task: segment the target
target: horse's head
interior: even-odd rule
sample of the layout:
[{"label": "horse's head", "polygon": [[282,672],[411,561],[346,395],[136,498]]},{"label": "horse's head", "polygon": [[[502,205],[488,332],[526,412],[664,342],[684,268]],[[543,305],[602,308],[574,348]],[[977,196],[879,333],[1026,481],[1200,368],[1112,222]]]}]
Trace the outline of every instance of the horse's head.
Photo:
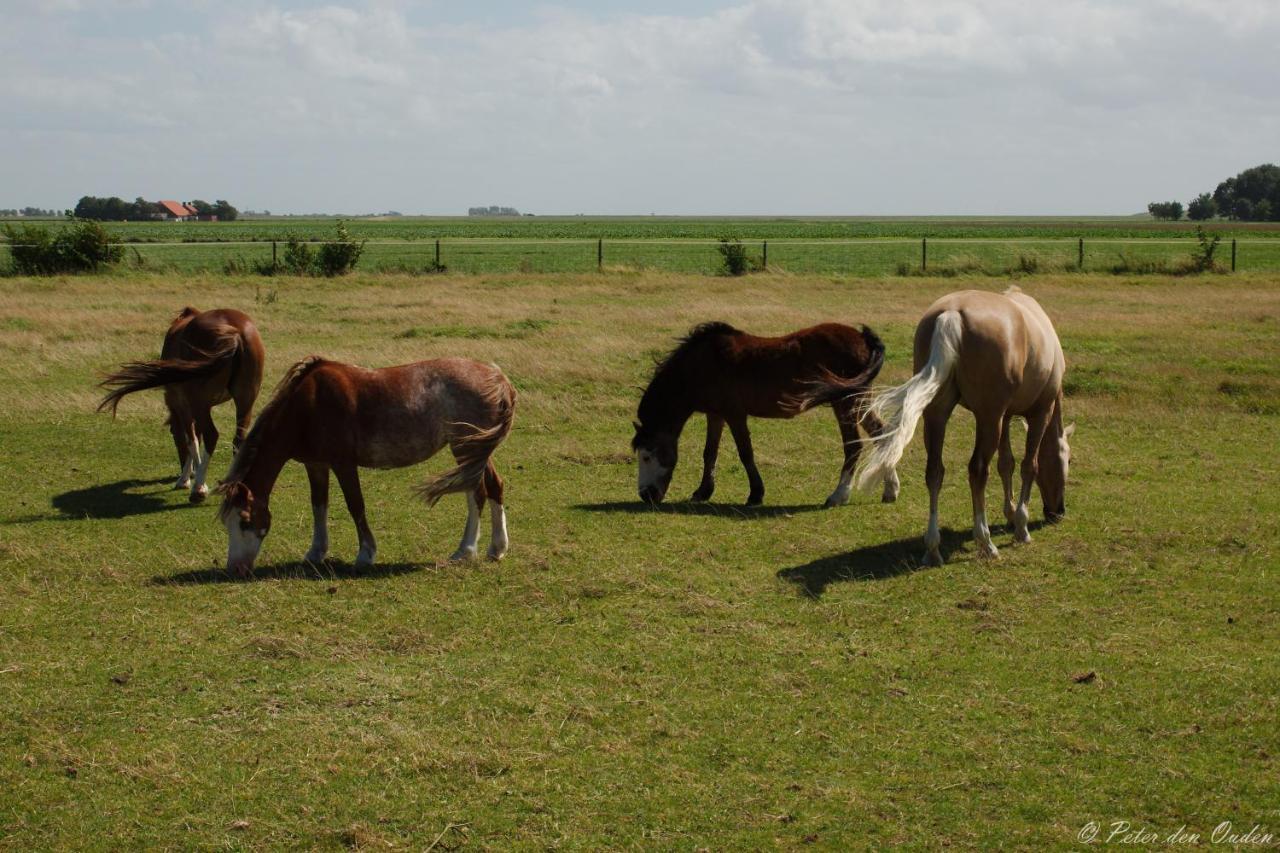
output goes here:
[{"label": "horse's head", "polygon": [[1068,478],[1071,452],[1069,440],[1075,429],[1074,423],[1063,429],[1060,420],[1056,418],[1054,424],[1046,433],[1038,451],[1037,470],[1037,481],[1042,497],[1045,520],[1050,523],[1061,521],[1066,515],[1065,486]]},{"label": "horse's head", "polygon": [[662,501],[669,487],[678,459],[678,436],[669,432],[649,429],[639,422],[635,422],[635,435],[632,442],[632,449],[636,453],[638,465],[638,491],[641,501],[656,504]]},{"label": "horse's head", "polygon": [[242,482],[227,482],[218,487],[223,496],[220,516],[228,532],[228,546],[227,571],[241,575],[248,575],[252,570],[263,541],[268,533],[271,525],[271,516],[268,500],[256,499],[251,490]]}]

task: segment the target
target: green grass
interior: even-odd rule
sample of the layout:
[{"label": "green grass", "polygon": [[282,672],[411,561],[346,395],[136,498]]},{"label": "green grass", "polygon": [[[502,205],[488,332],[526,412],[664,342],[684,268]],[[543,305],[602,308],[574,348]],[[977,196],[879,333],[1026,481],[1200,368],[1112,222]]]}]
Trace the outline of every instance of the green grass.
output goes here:
[{"label": "green grass", "polygon": [[[934,570],[917,564],[927,505],[918,437],[902,463],[903,495],[894,506],[863,495],[841,510],[818,510],[838,473],[838,432],[828,412],[752,424],[767,506],[745,511],[746,480],[726,439],[714,505],[637,506],[629,422],[653,355],[697,321],[718,317],[769,334],[828,319],[872,324],[890,348],[882,382],[906,377],[914,320],[956,280],[761,275],[735,280],[643,272],[567,276],[355,276],[339,281],[274,279],[269,302],[255,278],[122,276],[0,280],[0,844],[17,849],[187,847],[707,847],[1069,847],[1086,821],[1127,820],[1166,834],[1183,825],[1206,834],[1222,821],[1280,829],[1276,803],[1280,700],[1280,498],[1273,452],[1280,441],[1280,295],[1275,277],[1029,276],[1019,280],[1055,317],[1069,360],[1068,418],[1077,422],[1067,520],[1017,548],[998,530],[999,561],[974,560],[965,472],[973,420],[958,411],[949,434],[942,511],[950,562]],[[516,428],[496,458],[508,484],[512,553],[502,564],[447,565],[465,513],[456,497],[429,511],[410,497],[426,468],[363,472],[381,567],[354,572],[355,532],[336,497],[331,522],[335,563],[319,572],[296,563],[311,538],[305,473],[288,466],[272,501],[276,519],[254,582],[233,582],[218,571],[226,541],[211,506],[193,508],[168,487],[177,469],[157,393],[126,400],[117,421],[94,413],[96,377],[115,364],[155,353],[169,317],[185,304],[241,306],[257,319],[268,348],[268,388],[291,362],[313,352],[372,366],[449,354],[498,361],[521,391]],[[672,495],[688,494],[697,483],[701,421],[686,432]],[[1002,289],[1008,282],[973,278],[965,285]],[[225,444],[210,471],[226,471]]]}]

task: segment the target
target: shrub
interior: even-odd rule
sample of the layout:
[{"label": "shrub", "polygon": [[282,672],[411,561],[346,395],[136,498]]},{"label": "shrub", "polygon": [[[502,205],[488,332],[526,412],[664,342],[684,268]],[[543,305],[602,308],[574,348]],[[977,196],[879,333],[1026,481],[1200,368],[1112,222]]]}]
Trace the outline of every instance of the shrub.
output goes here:
[{"label": "shrub", "polygon": [[1205,232],[1202,226],[1196,226],[1196,235],[1199,245],[1192,253],[1186,271],[1195,273],[1212,272],[1220,270],[1213,257],[1221,240],[1221,236],[1216,234],[1211,237]]},{"label": "shrub", "polygon": [[308,275],[312,273],[315,260],[311,247],[295,236],[290,236],[287,242],[280,265],[280,271],[291,273],[295,275]]},{"label": "shrub", "polygon": [[355,267],[363,252],[365,241],[357,241],[352,238],[344,222],[340,220],[337,226],[337,236],[335,240],[322,245],[316,259],[316,267],[318,274],[330,277],[344,275]]},{"label": "shrub", "polygon": [[752,271],[759,271],[762,267],[762,261],[749,255],[746,249],[738,239],[720,238],[717,249],[722,259],[722,272],[727,275],[734,276],[742,276]]},{"label": "shrub", "polygon": [[16,274],[41,275],[95,271],[101,267],[117,263],[124,257],[124,249],[118,238],[112,236],[97,221],[77,220],[72,224],[54,231],[38,225],[26,225],[16,228],[8,224],[4,225],[4,233],[9,243],[13,269]]}]

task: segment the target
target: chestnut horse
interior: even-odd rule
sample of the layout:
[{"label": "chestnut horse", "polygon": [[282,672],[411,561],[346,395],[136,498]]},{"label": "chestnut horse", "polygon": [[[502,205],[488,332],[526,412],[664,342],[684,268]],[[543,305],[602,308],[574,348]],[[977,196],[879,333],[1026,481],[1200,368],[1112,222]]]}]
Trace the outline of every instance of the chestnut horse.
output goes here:
[{"label": "chestnut horse", "polygon": [[491,504],[492,530],[488,558],[501,560],[508,548],[502,482],[490,458],[511,429],[517,393],[498,366],[459,358],[444,358],[374,371],[312,356],[292,366],[255,422],[219,490],[224,496],[220,514],[229,536],[227,570],[248,575],[271,525],[270,495],[280,471],[290,459],[304,463],[309,477],[314,524],[312,544],[304,560],[319,564],[328,552],[327,510],[330,470],[335,474],[359,534],[358,567],[372,566],[377,546],[366,519],[358,468],[398,468],[422,462],[449,444],[457,466],[427,481],[417,492],[431,506],[445,494],[463,491],[467,495],[468,515],[461,543],[452,560],[475,558],[480,514],[486,499]]},{"label": "chestnut horse", "polygon": [[[816,380],[838,376],[845,391],[832,402],[844,444],[844,459],[837,487],[825,502],[828,507],[847,503],[860,447],[858,422],[874,436],[882,428],[877,417],[867,411],[864,393],[883,365],[884,346],[873,331],[829,322],[780,337],[757,337],[718,321],[697,325],[657,367],[640,401],[632,446],[638,457],[638,491],[643,502],[658,503],[665,497],[677,462],[679,436],[694,411],[707,414],[702,480],[690,500],[708,501],[714,493],[716,460],[723,428],[728,424],[749,481],[748,506],[762,504],[765,487],[756,466],[747,423],[747,417],[790,418],[814,405],[800,402]],[[894,501],[899,486],[892,468],[885,473],[883,501]]]},{"label": "chestnut horse", "polygon": [[[917,420],[924,417],[930,513],[925,539],[927,563],[941,564],[938,501],[944,473],[942,450],[947,421],[957,402],[975,414],[977,440],[968,467],[974,519],[974,535],[980,557],[997,557],[986,519],[985,492],[991,457],[999,449],[998,469],[1004,486],[1004,513],[1018,543],[1030,542],[1028,505],[1033,481],[1040,487],[1046,521],[1054,523],[1065,517],[1065,486],[1069,470],[1071,426],[1062,427],[1064,355],[1052,323],[1036,301],[1013,286],[1003,294],[980,291],[962,291],[942,297],[928,309],[916,327],[914,346],[914,375],[907,383],[875,393],[869,409],[883,418],[886,430],[873,440],[857,479],[862,488],[894,468],[912,437]],[[1026,418],[1027,432],[1018,502],[1014,505],[1012,488],[1015,459],[1010,444],[1009,424],[1015,415]],[[810,400],[817,402],[848,391],[848,383],[827,383],[827,389]]]},{"label": "chestnut horse", "polygon": [[263,375],[266,353],[255,325],[248,315],[233,309],[216,309],[203,312],[187,306],[172,322],[164,340],[160,360],[128,363],[105,379],[100,386],[112,389],[97,407],[100,412],[109,408],[114,416],[120,400],[130,393],[162,386],[169,414],[168,423],[178,454],[180,470],[174,489],[191,489],[190,502],[199,503],[209,494],[205,481],[209,461],[220,437],[212,418],[211,408],[231,398],[235,405],[237,426],[232,448],[238,448],[246,434]]}]

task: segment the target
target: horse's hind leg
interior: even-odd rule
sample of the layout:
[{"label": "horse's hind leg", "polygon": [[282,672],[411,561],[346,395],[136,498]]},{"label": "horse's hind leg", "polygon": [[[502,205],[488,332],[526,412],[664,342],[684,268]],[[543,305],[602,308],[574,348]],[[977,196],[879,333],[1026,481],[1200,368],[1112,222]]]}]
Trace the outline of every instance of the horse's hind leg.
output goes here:
[{"label": "horse's hind leg", "polygon": [[998,550],[992,541],[985,511],[985,489],[989,475],[990,462],[1001,441],[1001,428],[1004,421],[1004,413],[977,416],[975,447],[969,463],[969,474],[973,511],[975,543],[980,557],[993,558],[998,557]]},{"label": "horse's hind leg", "polygon": [[490,560],[501,560],[508,550],[509,542],[503,497],[504,485],[491,459],[486,466],[482,488],[486,494],[490,505],[491,519],[491,540],[487,555]]},{"label": "horse's hind leg", "polygon": [[373,565],[376,550],[376,542],[366,519],[364,502],[360,485],[358,471],[354,464],[333,465],[333,471],[343,492],[346,504],[357,529],[359,549],[354,563],[356,567],[366,568]]},{"label": "horse's hind leg", "polygon": [[474,560],[478,554],[478,535],[480,514],[483,503],[484,485],[479,488],[466,493],[468,513],[462,537],[457,550],[451,555],[450,560],[455,562]]},{"label": "horse's hind leg", "polygon": [[1007,522],[1011,528],[1015,526],[1015,505],[1013,499],[1013,476],[1015,465],[1015,458],[1011,449],[1010,438],[1011,415],[1006,414],[1001,427],[1001,431],[998,454],[998,469],[1002,482],[1004,494],[1003,512]]},{"label": "horse's hind leg", "polygon": [[195,467],[195,475],[189,500],[193,503],[200,503],[206,498],[209,490],[206,484],[207,469],[212,455],[216,447],[219,435],[209,408],[205,407],[195,417],[194,428],[200,439],[201,451]]},{"label": "horse's hind leg", "polygon": [[752,445],[746,417],[744,414],[727,421],[736,444],[740,460],[748,476],[750,491],[745,505],[754,506],[763,504],[764,490],[764,484],[755,463]]},{"label": "horse's hind leg", "polygon": [[839,427],[843,445],[844,459],[837,486],[826,500],[824,506],[830,508],[847,504],[852,491],[853,477],[860,451],[861,443],[857,428],[857,410],[861,404],[850,398],[835,401],[832,405]]},{"label": "horse's hind leg", "polygon": [[926,549],[925,562],[931,565],[942,565],[942,557],[940,552],[941,536],[939,525],[939,498],[945,472],[943,461],[943,450],[947,422],[956,403],[955,393],[949,388],[944,388],[926,408],[923,415],[925,444],[927,457],[926,468],[926,481],[930,502],[929,520],[924,539]]},{"label": "horse's hind leg", "polygon": [[191,425],[187,419],[171,411],[168,424],[176,449],[180,466],[180,472],[174,484],[174,490],[186,490],[190,488],[194,465],[194,460],[191,453],[191,442],[189,436],[191,429]]},{"label": "horse's hind leg", "polygon": [[[865,395],[859,400],[862,411],[860,419],[863,428],[871,438],[878,438],[885,430],[885,425],[875,413],[870,410],[869,397]],[[882,503],[895,503],[900,491],[900,481],[895,468],[888,468],[883,477]]]}]

